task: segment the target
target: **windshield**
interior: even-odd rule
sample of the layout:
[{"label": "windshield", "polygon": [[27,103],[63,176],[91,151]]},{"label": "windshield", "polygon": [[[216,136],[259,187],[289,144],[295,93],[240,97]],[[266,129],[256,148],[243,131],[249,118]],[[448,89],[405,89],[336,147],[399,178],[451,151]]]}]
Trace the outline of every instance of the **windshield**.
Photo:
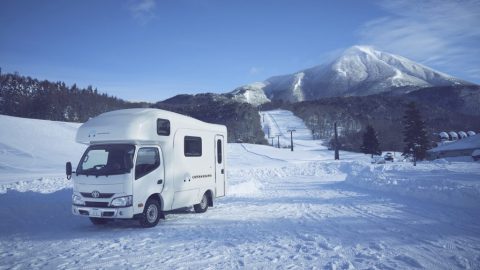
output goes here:
[{"label": "windshield", "polygon": [[133,166],[133,159],[135,148],[133,145],[123,144],[113,144],[111,145],[97,145],[91,146],[87,149],[82,158],[77,169],[77,175],[96,175],[94,176],[107,175],[124,174],[130,172]]}]

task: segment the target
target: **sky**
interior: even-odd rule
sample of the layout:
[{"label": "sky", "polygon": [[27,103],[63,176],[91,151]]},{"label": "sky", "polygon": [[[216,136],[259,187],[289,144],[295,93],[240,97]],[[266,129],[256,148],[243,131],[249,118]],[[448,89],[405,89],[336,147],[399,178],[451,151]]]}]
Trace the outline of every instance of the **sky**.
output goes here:
[{"label": "sky", "polygon": [[303,0],[130,0],[123,1],[109,0],[54,0],[1,0],[0,5],[0,67],[3,73],[14,72],[40,79],[64,82],[84,87],[91,85],[100,91],[131,101],[159,101],[177,94],[211,92],[219,93],[228,92],[242,85],[257,81],[262,81],[272,76],[291,73],[330,61],[348,47],[355,45],[368,45],[380,50],[403,56],[448,74],[476,83],[480,83],[480,0],[435,0],[413,1],[383,0],[359,1],[353,0],[331,1]]}]

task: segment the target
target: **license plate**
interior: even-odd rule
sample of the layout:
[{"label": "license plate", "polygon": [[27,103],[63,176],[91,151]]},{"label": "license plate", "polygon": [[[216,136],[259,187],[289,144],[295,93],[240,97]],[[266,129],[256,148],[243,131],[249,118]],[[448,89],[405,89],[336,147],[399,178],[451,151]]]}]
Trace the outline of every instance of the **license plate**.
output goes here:
[{"label": "license plate", "polygon": [[90,212],[90,216],[93,217],[101,217],[101,210],[97,209],[92,209]]}]

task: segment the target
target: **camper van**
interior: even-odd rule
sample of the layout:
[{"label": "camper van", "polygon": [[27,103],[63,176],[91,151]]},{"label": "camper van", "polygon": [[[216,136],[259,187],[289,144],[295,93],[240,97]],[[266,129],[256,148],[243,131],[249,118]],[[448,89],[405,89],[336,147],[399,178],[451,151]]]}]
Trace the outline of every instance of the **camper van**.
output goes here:
[{"label": "camper van", "polygon": [[72,214],[89,217],[94,225],[104,224],[113,219],[137,219],[143,227],[153,227],[163,218],[166,211],[193,206],[195,212],[200,213],[207,211],[208,207],[212,206],[215,198],[225,196],[226,180],[226,151],[227,131],[226,126],[206,123],[183,115],[159,109],[128,109],[104,113],[89,120],[80,127],[76,136],[76,142],[88,145],[75,171],[73,171],[71,163],[67,161],[66,168],[67,179],[73,179]]}]

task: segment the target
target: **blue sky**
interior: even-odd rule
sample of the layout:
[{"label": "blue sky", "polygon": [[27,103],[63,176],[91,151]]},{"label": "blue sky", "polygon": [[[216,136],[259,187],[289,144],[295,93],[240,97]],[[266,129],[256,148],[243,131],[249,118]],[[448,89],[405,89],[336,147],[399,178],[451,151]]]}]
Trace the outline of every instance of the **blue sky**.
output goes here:
[{"label": "blue sky", "polygon": [[374,46],[378,49],[401,55],[441,71],[480,84],[480,0],[458,1],[429,0],[421,1],[356,1],[258,0],[254,1],[204,0],[145,0],[135,1],[95,0],[73,1],[1,0],[0,5],[0,66],[3,72],[16,72],[41,79],[61,80],[70,85],[76,83],[80,86],[92,85],[102,92],[133,101],[158,101],[181,93],[226,92],[244,84],[265,79],[271,76],[290,73],[326,62],[346,48],[357,44]]}]

